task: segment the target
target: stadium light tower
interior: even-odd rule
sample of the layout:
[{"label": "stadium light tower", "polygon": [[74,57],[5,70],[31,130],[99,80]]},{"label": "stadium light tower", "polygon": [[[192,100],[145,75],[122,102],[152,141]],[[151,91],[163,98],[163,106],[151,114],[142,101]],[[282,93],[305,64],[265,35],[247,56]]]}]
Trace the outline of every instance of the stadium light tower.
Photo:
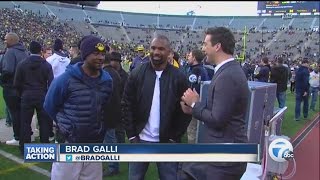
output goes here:
[{"label": "stadium light tower", "polygon": [[262,24],[261,30],[262,40],[261,38],[262,43],[261,52],[261,56],[264,52],[264,35],[263,37],[264,33],[264,29],[266,28],[264,25],[264,21]]},{"label": "stadium light tower", "polygon": [[159,24],[159,20],[160,16],[159,18],[160,14],[160,2],[158,5],[158,10],[157,23],[157,28],[160,28]]}]

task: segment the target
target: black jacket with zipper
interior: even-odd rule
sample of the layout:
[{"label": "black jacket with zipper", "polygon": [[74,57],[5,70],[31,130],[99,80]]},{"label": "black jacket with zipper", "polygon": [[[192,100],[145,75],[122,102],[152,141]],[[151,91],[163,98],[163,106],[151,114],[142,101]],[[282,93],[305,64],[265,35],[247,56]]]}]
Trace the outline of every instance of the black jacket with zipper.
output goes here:
[{"label": "black jacket with zipper", "polygon": [[[166,68],[164,69],[160,79],[160,118],[159,137],[160,143],[168,143],[170,138],[171,139],[177,142],[181,142],[181,138],[185,132],[191,120],[191,115],[184,114],[180,105],[181,98],[188,87],[188,82],[183,73],[173,66],[168,64]],[[150,113],[156,77],[156,74],[150,62],[143,64],[132,71],[129,77],[123,94],[122,105],[124,116],[123,122],[128,138],[139,136],[140,132],[146,127]]]},{"label": "black jacket with zipper", "polygon": [[45,96],[51,83],[53,79],[53,73],[51,65],[44,59],[39,55],[31,55],[26,59],[17,64],[17,69],[15,74],[14,83],[14,87],[17,88],[18,92],[21,96],[28,97],[26,96],[40,97]]},{"label": "black jacket with zipper", "polygon": [[288,74],[289,69],[286,67],[282,65],[273,67],[271,71],[271,76],[270,81],[273,83],[277,83],[277,92],[285,92],[287,90]]},{"label": "black jacket with zipper", "polygon": [[103,69],[109,73],[113,81],[113,88],[112,95],[110,100],[105,108],[105,113],[104,117],[105,127],[108,129],[115,129],[121,121],[121,93],[120,95],[121,89],[120,91],[121,85],[121,79],[119,73],[113,68],[109,65],[108,65],[103,68]]}]

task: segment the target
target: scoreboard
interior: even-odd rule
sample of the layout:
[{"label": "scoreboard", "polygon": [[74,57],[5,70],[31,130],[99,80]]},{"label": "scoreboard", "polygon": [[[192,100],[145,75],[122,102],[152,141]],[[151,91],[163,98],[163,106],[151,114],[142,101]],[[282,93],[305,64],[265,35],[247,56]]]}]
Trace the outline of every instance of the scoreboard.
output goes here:
[{"label": "scoreboard", "polygon": [[257,13],[260,14],[265,14],[284,13],[319,13],[319,5],[320,7],[319,1],[258,1]]}]

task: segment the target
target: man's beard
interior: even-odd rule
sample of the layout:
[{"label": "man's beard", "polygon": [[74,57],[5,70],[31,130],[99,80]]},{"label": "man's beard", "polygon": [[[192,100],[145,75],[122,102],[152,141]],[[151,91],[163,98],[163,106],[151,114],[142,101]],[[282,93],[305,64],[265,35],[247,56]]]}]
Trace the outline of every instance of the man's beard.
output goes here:
[{"label": "man's beard", "polygon": [[163,64],[164,64],[165,61],[163,57],[159,57],[161,58],[157,60],[154,59],[154,57],[151,57],[152,64],[155,66],[159,66]]}]

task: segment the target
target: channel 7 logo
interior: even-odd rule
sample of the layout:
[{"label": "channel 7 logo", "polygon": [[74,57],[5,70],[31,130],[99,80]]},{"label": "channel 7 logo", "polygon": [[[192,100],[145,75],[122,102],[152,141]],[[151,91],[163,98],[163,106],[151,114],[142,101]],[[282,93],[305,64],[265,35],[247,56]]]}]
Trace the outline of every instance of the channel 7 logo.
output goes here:
[{"label": "channel 7 logo", "polygon": [[284,162],[289,160],[293,158],[294,158],[293,150],[293,146],[292,145],[288,140],[283,138],[279,138],[271,142],[271,143],[269,146],[269,154],[272,159],[277,162]]}]

